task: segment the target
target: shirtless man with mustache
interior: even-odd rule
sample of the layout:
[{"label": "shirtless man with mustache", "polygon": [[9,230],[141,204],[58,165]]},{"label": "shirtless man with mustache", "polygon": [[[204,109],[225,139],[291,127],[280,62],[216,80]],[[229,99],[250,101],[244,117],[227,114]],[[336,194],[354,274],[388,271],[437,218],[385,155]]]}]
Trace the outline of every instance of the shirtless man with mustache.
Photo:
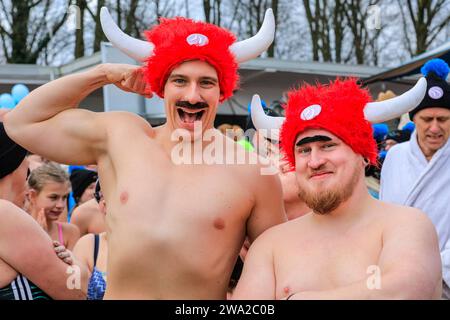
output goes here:
[{"label": "shirtless man with mustache", "polygon": [[[236,42],[233,33],[213,25],[182,18],[162,20],[160,24],[147,32],[148,41],[134,40],[118,30],[106,9],[102,8],[102,25],[107,36],[113,44],[137,60],[146,61],[145,68],[115,64],[104,64],[82,73],[67,76],[51,82],[31,92],[5,119],[5,128],[14,140],[34,152],[61,163],[97,164],[104,196],[109,209],[106,219],[108,236],[108,284],[104,299],[225,299],[231,273],[246,234],[253,240],[267,228],[285,221],[280,184],[277,175],[261,175],[261,165],[241,164],[174,164],[173,150],[180,142],[171,138],[174,132],[182,131],[192,138],[190,144],[199,141],[204,148],[213,142],[202,138],[212,128],[219,103],[230,97],[236,87],[238,63],[256,57],[269,46],[273,39],[274,23],[273,15],[269,13],[261,33],[245,42]],[[76,108],[80,101],[93,91],[107,84],[113,84],[124,90],[150,97],[154,92],[164,99],[167,122],[162,126],[153,129],[142,117],[126,112],[95,113]],[[224,147],[241,148],[233,141],[220,134]],[[194,131],[196,125],[201,125],[202,131],[197,136]]]}]

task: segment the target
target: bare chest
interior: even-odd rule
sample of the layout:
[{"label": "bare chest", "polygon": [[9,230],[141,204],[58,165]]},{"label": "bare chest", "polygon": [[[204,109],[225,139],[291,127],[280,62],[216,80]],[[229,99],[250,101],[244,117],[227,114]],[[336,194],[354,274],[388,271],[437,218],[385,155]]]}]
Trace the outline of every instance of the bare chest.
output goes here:
[{"label": "bare chest", "polygon": [[213,260],[217,253],[217,260],[221,254],[234,255],[244,238],[246,221],[254,205],[253,195],[235,169],[222,165],[174,165],[162,155],[148,156],[150,161],[135,160],[134,166],[125,167],[118,177],[117,185],[106,199],[109,208],[107,216],[108,227],[112,232],[112,237],[127,238],[128,243],[134,243],[159,257],[167,256],[168,261],[172,253],[178,254],[178,259],[183,258],[181,252],[191,255],[195,247],[198,254]]},{"label": "bare chest", "polygon": [[382,246],[381,235],[376,229],[365,229],[347,234],[322,235],[316,238],[312,237],[308,238],[304,237],[280,249],[276,255],[276,260],[280,262],[276,264],[277,286],[277,297],[284,297],[294,292],[328,290],[347,285],[357,281],[369,280],[373,276],[377,274],[377,263]]},{"label": "bare chest", "polygon": [[[152,270],[161,276],[166,272],[172,274],[221,274],[230,270],[244,239],[246,222],[254,205],[254,200],[251,189],[241,174],[239,168],[225,165],[191,164],[193,165],[175,164],[169,154],[151,143],[143,144],[138,149],[134,142],[130,141],[130,154],[112,155],[115,178],[111,179],[112,183],[105,182],[105,196],[107,207],[106,221],[110,237],[111,265],[118,265],[125,260],[128,271],[132,269],[136,272]],[[100,168],[100,179],[108,178],[108,171]],[[136,255],[142,258],[136,260]],[[203,271],[209,269],[207,273]]]}]

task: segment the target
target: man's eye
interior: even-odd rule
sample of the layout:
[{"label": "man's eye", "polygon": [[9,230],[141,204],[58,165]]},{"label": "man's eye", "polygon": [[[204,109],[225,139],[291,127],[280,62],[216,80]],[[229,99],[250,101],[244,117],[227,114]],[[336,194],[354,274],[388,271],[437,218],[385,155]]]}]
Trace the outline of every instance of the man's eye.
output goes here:
[{"label": "man's eye", "polygon": [[311,149],[309,148],[300,148],[302,149],[298,149],[298,151],[300,154],[305,155],[309,153]]},{"label": "man's eye", "polygon": [[325,149],[329,149],[335,146],[335,144],[326,144],[322,147]]},{"label": "man's eye", "polygon": [[203,81],[202,80],[201,85],[205,87],[210,87],[214,85],[215,84],[211,81]]},{"label": "man's eye", "polygon": [[173,80],[175,83],[180,84],[184,84],[186,81],[185,80],[180,78],[177,78]]}]

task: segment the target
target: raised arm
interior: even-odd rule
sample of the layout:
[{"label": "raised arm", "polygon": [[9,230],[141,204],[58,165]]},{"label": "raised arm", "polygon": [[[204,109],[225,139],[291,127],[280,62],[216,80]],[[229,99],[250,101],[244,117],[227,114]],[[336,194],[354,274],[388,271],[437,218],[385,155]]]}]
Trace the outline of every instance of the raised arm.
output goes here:
[{"label": "raised arm", "polygon": [[[82,268],[78,270],[71,270],[69,266],[58,258],[54,251],[52,241],[42,228],[34,221],[32,217],[11,203],[0,199],[0,210],[1,214],[0,231],[0,258],[7,263],[19,273],[23,275],[54,299],[85,299],[85,295],[81,289],[71,288],[67,283],[77,284],[77,279],[81,283],[86,282],[87,274],[87,270]],[[72,282],[70,277],[73,277],[74,281]]]},{"label": "raised arm", "polygon": [[76,108],[81,101],[93,91],[107,84],[114,84],[125,91],[134,92],[148,96],[152,95],[143,80],[142,70],[137,66],[117,64],[103,64],[81,73],[66,76],[48,83],[34,90],[26,97],[20,103],[15,109],[5,115],[4,120],[5,128],[9,136],[15,141],[27,149],[46,158],[62,163],[94,164],[101,153],[106,151],[107,130],[108,125],[102,113],[96,113]]}]

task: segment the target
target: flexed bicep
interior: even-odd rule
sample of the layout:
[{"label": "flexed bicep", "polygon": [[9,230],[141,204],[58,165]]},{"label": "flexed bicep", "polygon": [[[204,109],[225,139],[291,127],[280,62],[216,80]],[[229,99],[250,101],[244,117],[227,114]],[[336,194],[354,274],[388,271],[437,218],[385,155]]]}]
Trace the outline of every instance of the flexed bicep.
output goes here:
[{"label": "flexed bicep", "polygon": [[108,84],[120,84],[122,89],[145,95],[152,95],[143,83],[140,68],[132,65],[114,64],[104,64],[93,68],[85,72],[69,75],[50,82],[34,90],[19,103],[12,111],[7,113],[4,118],[5,129],[10,137],[16,142],[29,150],[52,160],[63,163],[93,164],[106,146],[106,129],[111,126],[101,120],[109,117],[103,113],[96,113],[77,108],[80,102],[92,92]]},{"label": "flexed bicep", "polygon": [[9,136],[14,140],[28,150],[51,160],[61,163],[91,164],[95,163],[99,153],[105,148],[106,140],[106,130],[102,115],[91,111],[79,109],[69,109],[59,113],[47,120],[26,125],[17,130],[11,126],[6,130]]}]

